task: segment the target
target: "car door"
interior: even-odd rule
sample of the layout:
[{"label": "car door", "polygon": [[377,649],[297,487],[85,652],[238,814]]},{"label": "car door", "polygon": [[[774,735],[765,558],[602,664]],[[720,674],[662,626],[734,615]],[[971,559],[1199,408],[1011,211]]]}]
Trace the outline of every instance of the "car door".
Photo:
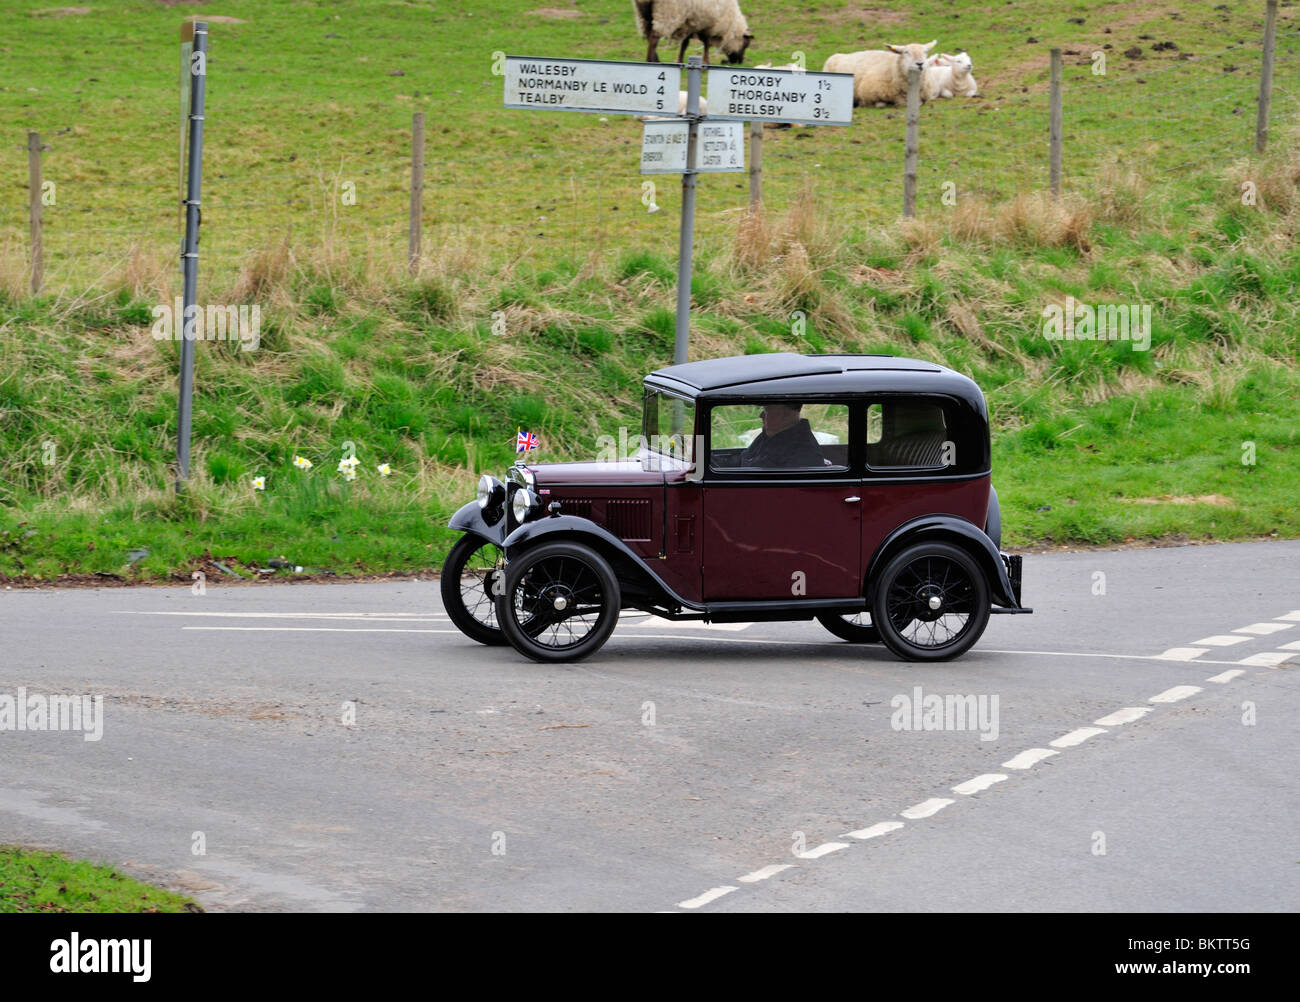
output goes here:
[{"label": "car door", "polygon": [[[769,435],[760,410],[771,401],[716,404],[710,410],[708,457],[702,492],[702,576],[705,602],[844,598],[862,595],[860,553],[862,482],[849,452],[849,404],[841,402],[800,402],[798,422]],[[764,450],[761,446],[778,444],[786,433],[800,436],[797,447]]]}]

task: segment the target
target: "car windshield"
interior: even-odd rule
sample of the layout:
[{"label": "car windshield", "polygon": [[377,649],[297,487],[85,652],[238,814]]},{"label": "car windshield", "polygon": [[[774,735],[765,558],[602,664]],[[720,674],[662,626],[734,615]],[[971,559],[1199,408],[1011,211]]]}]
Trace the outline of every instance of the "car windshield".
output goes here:
[{"label": "car windshield", "polygon": [[652,452],[690,463],[695,454],[693,439],[695,420],[695,406],[694,401],[656,390],[647,390],[644,403],[643,432],[646,448]]}]

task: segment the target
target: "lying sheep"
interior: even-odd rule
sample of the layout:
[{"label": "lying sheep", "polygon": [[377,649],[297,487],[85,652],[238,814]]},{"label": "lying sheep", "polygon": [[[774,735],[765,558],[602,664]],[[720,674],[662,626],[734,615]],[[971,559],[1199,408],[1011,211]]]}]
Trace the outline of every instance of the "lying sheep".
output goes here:
[{"label": "lying sheep", "polygon": [[753,38],[736,0],[633,0],[639,34],[647,40],[647,62],[658,62],[657,46],[662,37],[681,42],[677,62],[684,62],[687,47],[693,38],[698,38],[704,45],[704,63],[708,64],[710,45],[719,47],[731,64],[742,64],[745,51]]},{"label": "lying sheep", "polygon": [[[679,98],[677,116],[685,116],[687,112],[688,96],[688,92],[682,89],[679,93]],[[652,121],[660,121],[671,120],[673,116],[642,116],[638,119],[643,122]],[[707,102],[705,96],[701,95],[699,98],[699,114],[703,115],[707,114]]]},{"label": "lying sheep", "polygon": [[887,105],[905,105],[908,91],[908,70],[913,67],[923,73],[927,64],[932,61],[929,52],[937,43],[937,39],[925,45],[913,44],[902,46],[889,45],[886,50],[868,50],[844,54],[837,53],[829,57],[823,67],[824,72],[852,73],[854,77],[854,106]]},{"label": "lying sheep", "polygon": [[972,59],[966,52],[961,52],[956,55],[941,54],[923,71],[921,100],[927,101],[939,98],[951,98],[958,95],[972,97],[978,95],[978,86],[971,72],[972,66]]}]

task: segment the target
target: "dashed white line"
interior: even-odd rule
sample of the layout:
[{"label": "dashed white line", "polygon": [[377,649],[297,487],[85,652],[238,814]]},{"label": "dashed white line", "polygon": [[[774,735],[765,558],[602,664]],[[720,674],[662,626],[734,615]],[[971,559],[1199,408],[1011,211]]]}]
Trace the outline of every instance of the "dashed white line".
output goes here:
[{"label": "dashed white line", "polygon": [[1208,652],[1208,648],[1196,647],[1176,647],[1167,650],[1161,654],[1155,656],[1156,659],[1163,660],[1174,660],[1183,661],[1196,659],[1201,655]]},{"label": "dashed white line", "polygon": [[951,788],[953,792],[963,795],[971,795],[986,789],[999,782],[1005,781],[1008,777],[1004,774],[982,774]]},{"label": "dashed white line", "polygon": [[753,883],[768,879],[776,874],[788,869],[792,868],[793,864],[772,864],[737,878],[738,882],[745,883]]},{"label": "dashed white line", "polygon": [[1151,712],[1151,707],[1126,707],[1093,722],[1098,726],[1107,727],[1117,726],[1136,721]]},{"label": "dashed white line", "polygon": [[802,859],[815,859],[833,852],[849,847],[849,843],[837,842],[828,842],[809,850],[795,854]]},{"label": "dashed white line", "polygon": [[1300,654],[1279,651],[1258,653],[1243,659],[1237,663],[1244,665],[1268,667],[1277,667],[1291,660],[1300,660]]},{"label": "dashed white line", "polygon": [[678,903],[678,908],[697,909],[714,901],[721,897],[738,889],[737,887],[730,885],[713,888],[696,897]]},{"label": "dashed white line", "polygon": [[1245,674],[1245,671],[1241,669],[1231,669],[1209,678],[1205,681],[1219,683],[1226,683],[1237,677]]},{"label": "dashed white line", "polygon": [[1224,647],[1246,642],[1250,639],[1248,636],[1238,635],[1215,635],[1193,642],[1196,646],[1219,647]]},{"label": "dashed white line", "polygon": [[900,815],[908,819],[917,820],[932,816],[956,801],[950,799],[940,798],[931,798],[918,804],[901,811]]},{"label": "dashed white line", "polygon": [[1275,617],[1276,620],[1291,621],[1295,622],[1300,620],[1300,610],[1295,610],[1285,614]]},{"label": "dashed white line", "polygon": [[1104,728],[1096,727],[1086,727],[1077,729],[1048,743],[1054,748],[1062,749],[1077,746],[1090,738],[1107,732]]},{"label": "dashed white line", "polygon": [[1189,697],[1202,691],[1201,687],[1185,685],[1170,688],[1150,698],[1148,702],[1157,703],[1172,703]]},{"label": "dashed white line", "polygon": [[892,821],[885,821],[870,826],[866,828],[847,833],[845,837],[849,837],[861,840],[871,839],[905,827],[904,822]]},{"label": "dashed white line", "polygon": [[1300,641],[1297,641],[1280,645],[1281,649],[1286,650],[1300,650]]},{"label": "dashed white line", "polygon": [[1233,632],[1262,636],[1269,635],[1284,630],[1292,628],[1293,624],[1289,623],[1275,622],[1262,622],[1235,629]]},{"label": "dashed white line", "polygon": [[1059,754],[1059,752],[1053,750],[1040,748],[1032,748],[1018,754],[1002,764],[1003,768],[1019,770],[1028,769],[1049,757]]}]

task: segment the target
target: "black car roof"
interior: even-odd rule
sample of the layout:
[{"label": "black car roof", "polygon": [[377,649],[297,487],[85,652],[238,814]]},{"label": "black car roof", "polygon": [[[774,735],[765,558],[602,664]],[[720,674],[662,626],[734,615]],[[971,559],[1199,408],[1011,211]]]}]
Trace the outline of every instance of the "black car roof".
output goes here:
[{"label": "black car roof", "polygon": [[783,353],[769,353],[695,361],[666,367],[648,374],[645,384],[701,398],[751,397],[757,393],[774,396],[794,396],[883,392],[945,393],[966,399],[982,412],[985,406],[982,393],[971,379],[936,363],[889,355],[822,355]]}]

